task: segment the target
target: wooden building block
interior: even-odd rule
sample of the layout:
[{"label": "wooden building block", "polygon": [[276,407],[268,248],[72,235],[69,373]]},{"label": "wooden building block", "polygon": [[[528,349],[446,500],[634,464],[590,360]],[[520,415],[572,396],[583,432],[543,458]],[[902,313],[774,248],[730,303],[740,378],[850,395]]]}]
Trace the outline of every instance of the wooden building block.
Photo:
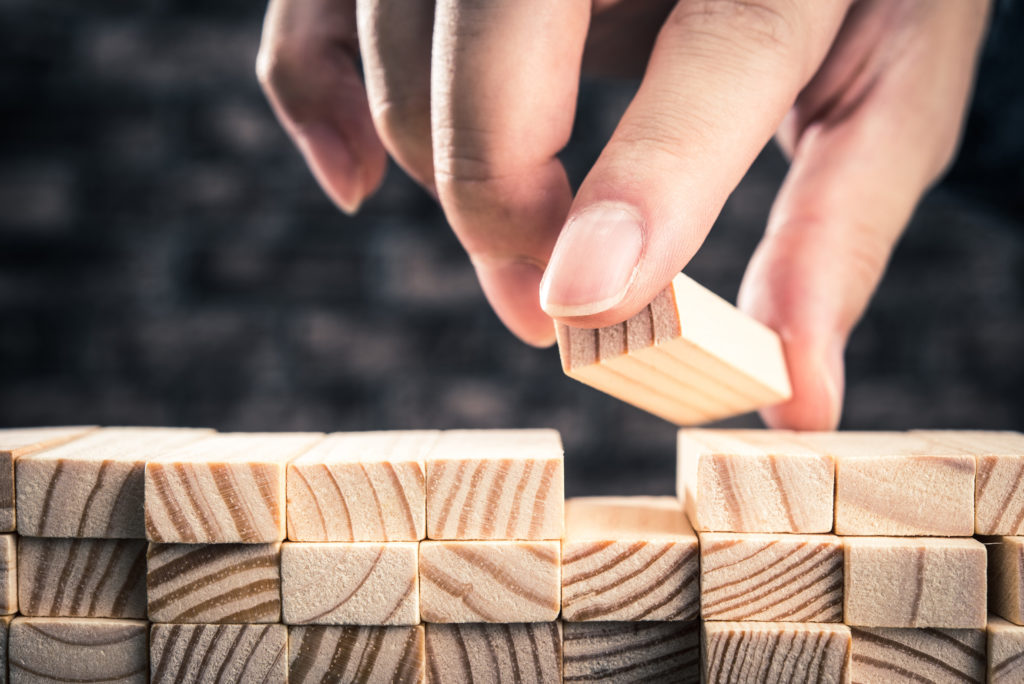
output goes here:
[{"label": "wooden building block", "polygon": [[781,342],[777,334],[681,273],[644,309],[626,322],[594,330],[558,325],[557,334],[563,369],[568,376],[679,425],[695,425],[740,414],[789,399],[791,390]]},{"label": "wooden building block", "polygon": [[147,590],[149,619],[154,622],[179,623],[272,623],[280,621],[280,542],[265,544],[197,545],[150,544],[147,554]]},{"label": "wooden building block", "polygon": [[427,677],[429,684],[462,684],[466,682],[561,682],[562,658],[561,639],[557,622],[518,624],[455,624],[451,625],[429,624],[425,626]]},{"label": "wooden building block", "polygon": [[1012,684],[1024,681],[1024,627],[1013,624],[994,615],[989,615],[987,627],[987,683],[992,684]]},{"label": "wooden building block", "polygon": [[420,602],[422,619],[429,622],[448,623],[475,622],[501,623],[512,622],[544,622],[556,619],[560,605],[560,564],[559,541],[425,541],[420,543]]},{"label": "wooden building block", "polygon": [[702,642],[704,683],[713,684],[761,684],[765,682],[797,682],[812,681],[818,684],[847,683],[851,681],[851,643],[850,628],[842,624],[811,623],[718,622],[704,622],[702,626]]},{"label": "wooden building block", "polygon": [[690,520],[698,531],[785,533],[826,533],[833,529],[834,462],[830,456],[801,442],[793,432],[761,430],[680,430],[678,439],[677,495],[684,504]]},{"label": "wooden building block", "polygon": [[593,497],[566,500],[565,538],[562,544],[562,616],[564,620],[694,620],[698,613],[698,540],[675,497]]},{"label": "wooden building block", "polygon": [[8,680],[8,638],[10,625],[15,616],[13,615],[0,616],[0,683],[7,684]]},{"label": "wooden building block", "polygon": [[285,539],[286,467],[289,461],[306,451],[323,437],[318,433],[235,433],[214,435],[148,463],[145,472],[145,521],[147,538],[152,541],[166,543],[266,543]]},{"label": "wooden building block", "polygon": [[20,535],[42,537],[144,538],[143,515],[143,471],[147,461],[208,435],[212,434],[212,430],[167,428],[107,428],[94,431],[60,446],[19,457],[16,462],[17,482],[17,524]]},{"label": "wooden building block", "polygon": [[916,536],[971,536],[974,531],[975,458],[966,450],[947,444],[937,444],[920,434],[887,432],[842,432],[806,434],[801,437],[810,445],[831,454],[835,459],[835,532],[840,535]]},{"label": "wooden building block", "polygon": [[850,625],[869,627],[923,627],[976,629],[985,627],[986,615],[986,556],[984,546],[975,539],[850,537],[844,540],[844,621]]},{"label": "wooden building block", "polygon": [[9,534],[0,535],[0,615],[9,615],[18,612],[18,573],[17,536]]},{"label": "wooden building block", "polygon": [[740,533],[700,533],[700,557],[701,617],[706,620],[781,622],[843,622],[843,546],[841,538],[831,535],[796,535]]},{"label": "wooden building block", "polygon": [[39,684],[57,682],[107,682],[117,684],[146,684],[148,677],[148,624],[141,620],[90,618],[75,618],[17,617],[11,623],[9,631],[8,660],[11,682],[18,684]]},{"label": "wooden building block", "polygon": [[288,681],[287,627],[279,624],[255,625],[225,624],[153,624],[150,633],[150,684],[202,684],[209,682],[220,684],[245,684],[249,682],[284,684]]},{"label": "wooden building block", "polygon": [[289,626],[289,683],[294,684],[333,682],[423,682],[425,661],[423,626],[381,627],[351,626],[311,626]]},{"label": "wooden building block", "polygon": [[868,684],[960,683],[967,682],[984,684],[986,667],[986,634],[984,629],[929,629],[851,627],[852,639],[852,682]]},{"label": "wooden building block", "polygon": [[281,580],[283,621],[287,624],[382,625],[417,625],[420,620],[418,569],[418,544],[414,542],[285,542],[281,552]]},{"label": "wooden building block", "polygon": [[443,432],[427,457],[427,538],[434,539],[484,540],[501,539],[547,540],[561,539],[563,531],[564,495],[563,450],[559,432],[549,429],[527,430],[459,430]]},{"label": "wooden building block", "polygon": [[610,684],[633,682],[676,684],[700,684],[700,630],[698,621],[674,622],[615,622],[563,623],[563,682],[606,682]]},{"label": "wooden building block", "polygon": [[83,539],[57,539],[21,537],[19,541],[18,562],[20,612],[28,616],[51,617],[146,618],[146,542],[141,540]]},{"label": "wooden building block", "polygon": [[986,537],[984,540],[988,555],[989,611],[1015,624],[1024,626],[1024,537]]},{"label": "wooden building block", "polygon": [[288,465],[287,480],[287,516],[288,538],[294,541],[326,542],[377,541],[417,541],[425,538],[425,455],[437,440],[438,431],[389,431],[332,434]]}]

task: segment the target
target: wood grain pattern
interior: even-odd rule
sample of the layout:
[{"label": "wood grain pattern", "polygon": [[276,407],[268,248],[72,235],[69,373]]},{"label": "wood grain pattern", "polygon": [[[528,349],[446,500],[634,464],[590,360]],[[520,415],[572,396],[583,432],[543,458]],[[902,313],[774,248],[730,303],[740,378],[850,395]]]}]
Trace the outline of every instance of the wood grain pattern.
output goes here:
[{"label": "wood grain pattern", "polygon": [[841,539],[833,535],[802,535],[731,533],[700,533],[701,617],[706,620],[781,622],[843,622],[843,545]]},{"label": "wood grain pattern", "polygon": [[9,633],[8,659],[11,681],[23,684],[62,682],[107,682],[119,684],[146,684],[148,677],[148,626],[145,621],[135,620],[91,618],[71,618],[17,617],[11,623]]},{"label": "wood grain pattern", "polygon": [[149,618],[154,622],[181,623],[277,623],[281,617],[280,583],[280,543],[261,544],[186,545],[168,544],[150,544],[147,554],[147,589]]},{"label": "wood grain pattern", "polygon": [[982,629],[901,629],[852,627],[852,662],[851,677],[853,684],[893,684],[925,682],[960,684],[984,684],[986,669],[986,632]]},{"label": "wood grain pattern", "polygon": [[695,621],[683,622],[613,622],[563,623],[563,682],[606,682],[610,683],[633,682],[676,684],[698,684],[700,680],[700,662],[699,623]]},{"label": "wood grain pattern", "polygon": [[429,684],[461,684],[467,682],[557,682],[561,680],[561,641],[558,622],[527,624],[497,624],[491,625],[473,624],[449,625],[429,624],[425,626],[427,675],[426,680]]},{"label": "wood grain pattern", "polygon": [[19,541],[18,562],[20,611],[25,615],[43,617],[146,618],[146,542],[138,540],[76,539],[56,539],[21,537]]},{"label": "wood grain pattern", "polygon": [[1024,537],[983,537],[988,556],[989,610],[1007,620],[1018,625],[1024,625]]},{"label": "wood grain pattern", "polygon": [[766,682],[781,684],[815,682],[819,684],[849,683],[851,674],[851,636],[849,627],[838,624],[813,623],[704,622],[702,632],[703,671],[705,684],[760,684]]},{"label": "wood grain pattern", "polygon": [[145,517],[146,537],[151,541],[167,543],[263,543],[283,540],[285,536],[286,492],[286,467],[288,462],[306,451],[323,437],[318,433],[237,433],[214,435],[148,463],[145,472]]},{"label": "wood grain pattern", "polygon": [[534,430],[459,430],[443,432],[426,459],[427,489],[427,538],[467,540],[511,539],[537,540],[560,539],[563,531],[564,497],[563,450],[559,434],[555,430],[538,429]]},{"label": "wood grain pattern", "polygon": [[93,431],[63,445],[19,457],[16,463],[18,532],[23,535],[41,537],[144,538],[143,517],[143,471],[145,462],[210,434],[211,430],[164,428],[107,428]]},{"label": "wood grain pattern", "polygon": [[283,620],[286,624],[382,625],[417,625],[420,620],[418,568],[418,544],[414,542],[285,542],[281,548],[281,577]]},{"label": "wood grain pattern", "polygon": [[986,616],[986,548],[975,539],[859,537],[844,538],[844,621],[850,625],[869,627],[928,627],[958,629],[984,628]]},{"label": "wood grain pattern", "polygon": [[524,542],[512,541],[425,541],[420,543],[420,594],[421,616],[424,621],[446,623],[479,622],[495,623],[518,622],[544,622],[554,620],[559,613],[560,591],[560,565],[559,542],[551,541]]},{"label": "wood grain pattern", "polygon": [[763,430],[680,430],[678,437],[677,497],[683,502],[690,520],[698,531],[785,533],[825,533],[833,529],[834,460],[821,450],[808,447],[792,432]]},{"label": "wood grain pattern", "polygon": [[296,684],[335,682],[423,682],[425,660],[423,626],[385,627],[292,626],[289,630],[289,683]]},{"label": "wood grain pattern", "polygon": [[566,531],[562,546],[562,618],[569,621],[599,620],[618,621],[641,620],[694,620],[698,612],[698,540],[675,497],[591,497],[566,500]]},{"label": "wood grain pattern", "polygon": [[9,615],[18,612],[18,572],[17,539],[16,535],[0,535],[0,615]]},{"label": "wood grain pattern", "polygon": [[994,615],[989,615],[987,629],[987,653],[986,670],[988,684],[1012,684],[1024,681],[1024,627],[1010,623]]},{"label": "wood grain pattern", "polygon": [[391,431],[332,434],[287,466],[287,516],[288,538],[294,541],[326,542],[377,541],[417,541],[425,537],[425,455],[438,438],[438,431]]},{"label": "wood grain pattern", "polygon": [[150,634],[150,684],[225,684],[254,682],[284,684],[288,681],[287,628],[279,624],[257,625],[215,624],[153,624]]}]

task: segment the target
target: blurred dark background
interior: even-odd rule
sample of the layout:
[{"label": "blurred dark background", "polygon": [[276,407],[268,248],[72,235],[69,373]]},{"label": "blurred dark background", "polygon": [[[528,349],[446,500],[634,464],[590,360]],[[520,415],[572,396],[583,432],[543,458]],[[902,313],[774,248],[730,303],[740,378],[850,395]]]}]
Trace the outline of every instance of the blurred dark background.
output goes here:
[{"label": "blurred dark background", "polygon": [[[356,218],[345,218],[328,203],[275,121],[256,84],[253,68],[264,7],[252,1],[0,0],[0,426],[75,423],[212,426],[224,430],[326,430],[443,427],[557,427],[566,441],[568,493],[670,492],[674,481],[674,427],[563,377],[554,349],[535,351],[512,338],[488,309],[466,259],[434,203],[396,168]],[[1024,419],[1024,64],[1016,48],[1024,25],[1019,3],[1000,5],[986,52],[963,153],[949,180],[926,197],[896,254],[880,291],[849,345],[846,429],[890,429],[918,427],[1022,428]],[[769,146],[730,201],[706,245],[687,270],[697,280],[732,300],[786,166]],[[565,160],[577,179],[594,159],[636,86],[629,82],[587,82],[583,88],[577,126]],[[730,424],[757,425],[752,416]]]}]

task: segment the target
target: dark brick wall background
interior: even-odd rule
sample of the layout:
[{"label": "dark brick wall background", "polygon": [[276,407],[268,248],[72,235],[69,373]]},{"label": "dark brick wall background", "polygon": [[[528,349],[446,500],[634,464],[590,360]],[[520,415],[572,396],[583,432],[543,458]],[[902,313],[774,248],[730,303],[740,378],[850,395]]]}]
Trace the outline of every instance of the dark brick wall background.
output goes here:
[{"label": "dark brick wall background", "polygon": [[[340,215],[323,197],[266,106],[252,75],[263,8],[252,2],[0,0],[0,426],[65,423],[207,425],[226,430],[322,430],[443,427],[555,426],[564,432],[569,493],[672,491],[674,428],[562,377],[556,351],[527,349],[506,333],[484,302],[468,263],[433,202],[393,167],[382,190],[355,219]],[[1005,39],[989,48],[963,158],[948,182],[926,198],[896,254],[876,300],[850,343],[848,403],[843,427],[865,429],[928,427],[1024,428],[1024,211],[1022,62]],[[786,165],[774,149],[767,149],[728,204],[711,238],[688,270],[692,276],[732,299]],[[577,179],[595,157],[633,91],[631,83],[587,83],[567,161]],[[1021,12],[1006,5],[994,32],[1020,36]]]}]

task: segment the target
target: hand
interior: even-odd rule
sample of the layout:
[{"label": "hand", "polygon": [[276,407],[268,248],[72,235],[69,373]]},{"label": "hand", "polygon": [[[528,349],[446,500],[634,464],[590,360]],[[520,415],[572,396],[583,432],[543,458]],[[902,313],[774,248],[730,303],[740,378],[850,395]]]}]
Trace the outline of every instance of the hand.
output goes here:
[{"label": "hand", "polygon": [[[547,346],[553,338],[550,316],[576,326],[596,327],[622,321],[647,304],[694,255],[731,192],[773,134],[793,161],[740,289],[740,306],[782,334],[795,394],[791,401],[763,412],[770,426],[827,430],[839,423],[845,343],[884,271],[890,253],[923,192],[940,176],[954,157],[989,8],[988,0],[941,2],[930,0],[686,0],[637,4],[612,0],[440,0],[436,2],[396,0],[270,0],[257,70],[275,110],[328,194],[349,213],[380,184],[387,152],[438,199],[477,271],[483,290],[501,320],[527,343]],[[606,68],[646,65],[642,86],[574,199],[557,155],[569,138],[582,63]],[[364,92],[354,61],[362,55],[366,81]]]}]

